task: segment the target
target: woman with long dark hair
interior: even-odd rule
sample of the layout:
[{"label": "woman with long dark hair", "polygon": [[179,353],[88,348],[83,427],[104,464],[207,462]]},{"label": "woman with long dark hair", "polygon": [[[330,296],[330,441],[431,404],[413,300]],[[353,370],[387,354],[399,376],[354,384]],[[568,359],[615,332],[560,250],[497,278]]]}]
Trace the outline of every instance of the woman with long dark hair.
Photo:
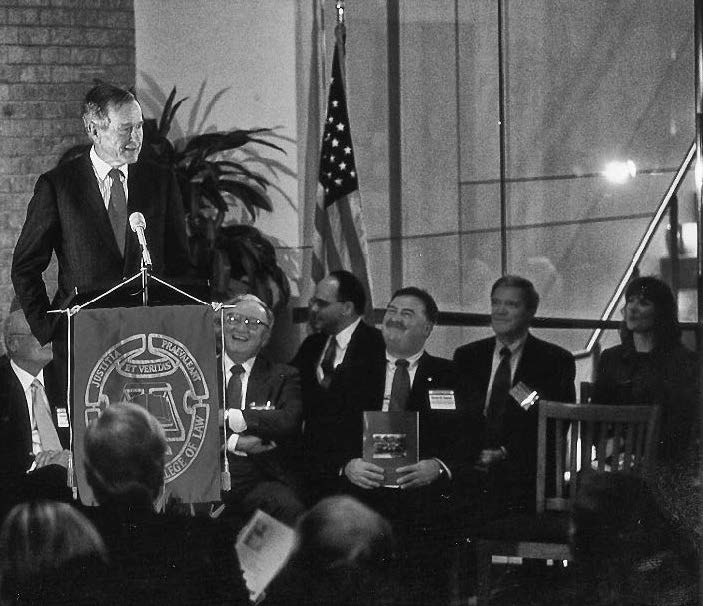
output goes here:
[{"label": "woman with long dark hair", "polygon": [[675,298],[667,284],[650,275],[631,280],[626,290],[623,322],[620,333],[622,343],[603,352],[599,362],[592,402],[606,404],[655,404],[661,406],[661,420],[659,436],[658,455],[659,460],[683,462],[693,454],[692,447],[696,438],[697,377],[695,355],[681,343]]}]

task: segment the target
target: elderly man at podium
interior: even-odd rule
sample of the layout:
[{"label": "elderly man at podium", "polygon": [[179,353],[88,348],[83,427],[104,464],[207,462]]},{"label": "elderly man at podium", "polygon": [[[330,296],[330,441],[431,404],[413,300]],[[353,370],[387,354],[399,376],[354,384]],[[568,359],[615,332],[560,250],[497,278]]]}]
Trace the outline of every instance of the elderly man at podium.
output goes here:
[{"label": "elderly man at podium", "polygon": [[58,287],[52,305],[64,307],[73,296],[107,289],[136,274],[140,269],[142,254],[137,234],[127,227],[129,214],[136,212],[142,213],[146,220],[145,235],[151,257],[153,274],[171,277],[188,275],[191,269],[180,190],[173,174],[162,167],[138,161],[143,139],[143,119],[140,105],[131,92],[103,82],[91,89],[85,97],[83,116],[85,130],[92,143],[91,151],[63,163],[40,176],[28,207],[26,219],[14,251],[11,277],[18,298],[34,335],[44,344],[56,338],[64,339],[57,316],[52,318],[46,314],[51,307],[43,276],[55,251],[58,262]]}]

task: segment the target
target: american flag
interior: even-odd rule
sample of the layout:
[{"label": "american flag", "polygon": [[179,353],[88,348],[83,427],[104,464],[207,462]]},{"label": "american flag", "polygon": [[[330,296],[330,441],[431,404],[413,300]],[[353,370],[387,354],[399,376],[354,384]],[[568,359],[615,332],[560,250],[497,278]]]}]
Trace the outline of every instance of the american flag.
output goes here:
[{"label": "american flag", "polygon": [[318,196],[315,212],[315,230],[313,246],[312,275],[314,281],[318,283],[330,270],[347,269],[356,275],[366,286],[369,302],[371,306],[371,285],[368,264],[368,251],[362,213],[358,179],[348,113],[344,77],[344,59],[345,27],[343,23],[338,23],[335,30],[336,38],[326,116],[321,146],[319,180],[323,190]]}]

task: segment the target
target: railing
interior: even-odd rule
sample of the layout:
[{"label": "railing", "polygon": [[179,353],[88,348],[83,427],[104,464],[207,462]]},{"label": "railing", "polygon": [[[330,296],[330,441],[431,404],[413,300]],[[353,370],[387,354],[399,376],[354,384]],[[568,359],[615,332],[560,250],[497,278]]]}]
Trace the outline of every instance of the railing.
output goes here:
[{"label": "railing", "polygon": [[[627,285],[636,269],[652,239],[658,225],[676,194],[681,183],[695,156],[696,147],[695,140],[691,145],[685,158],[679,167],[658,206],[634,253],[630,262],[604,311],[601,316],[601,321],[609,321]],[[596,327],[586,345],[585,350],[589,354],[599,340],[604,328]]]}]

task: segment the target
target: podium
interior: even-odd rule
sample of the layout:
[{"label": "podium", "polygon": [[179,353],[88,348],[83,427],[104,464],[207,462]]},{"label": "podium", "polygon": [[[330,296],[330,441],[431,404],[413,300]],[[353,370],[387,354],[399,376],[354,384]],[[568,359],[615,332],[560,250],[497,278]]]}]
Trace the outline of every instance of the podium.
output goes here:
[{"label": "podium", "polygon": [[218,424],[219,395],[214,323],[216,311],[221,311],[221,304],[211,304],[191,293],[203,286],[190,284],[190,293],[153,275],[143,266],[139,273],[102,293],[74,297],[72,307],[58,312],[65,314],[67,335],[67,395],[73,464],[69,466],[69,484],[85,506],[96,503],[86,479],[83,456],[83,445],[86,428],[107,407],[117,402],[129,402],[143,407],[160,422],[166,437],[165,498],[174,497],[185,503],[220,501],[221,482],[220,465],[220,430]]}]

